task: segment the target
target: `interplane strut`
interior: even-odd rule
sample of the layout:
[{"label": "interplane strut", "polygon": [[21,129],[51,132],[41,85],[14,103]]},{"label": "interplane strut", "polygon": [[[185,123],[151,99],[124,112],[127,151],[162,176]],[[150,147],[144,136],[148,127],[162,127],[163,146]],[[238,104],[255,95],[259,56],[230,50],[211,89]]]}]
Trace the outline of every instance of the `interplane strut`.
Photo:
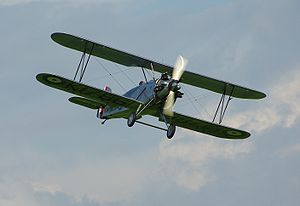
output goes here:
[{"label": "interplane strut", "polygon": [[[75,81],[79,71],[80,69],[80,73],[78,82],[81,82],[85,73],[86,69],[90,59],[92,53],[94,48],[94,44],[93,42],[90,50],[90,53],[89,51],[87,55],[88,43],[87,41],[85,44],[85,48],[83,52],[77,68],[75,75],[73,79],[73,81]],[[85,59],[88,54],[88,56],[86,61],[85,63]]]},{"label": "interplane strut", "polygon": [[[232,96],[235,86],[232,86],[230,93],[227,99],[227,101],[226,98],[226,93],[228,92],[229,88],[226,88],[230,86],[227,84],[224,85],[224,90],[223,94],[222,94],[218,105],[212,121],[214,123],[216,118],[219,112],[219,119],[218,123],[221,124],[225,115],[225,113],[229,104],[229,101],[232,100]],[[224,103],[225,105],[225,109],[224,107]],[[226,105],[225,102],[225,100],[226,102]]]}]

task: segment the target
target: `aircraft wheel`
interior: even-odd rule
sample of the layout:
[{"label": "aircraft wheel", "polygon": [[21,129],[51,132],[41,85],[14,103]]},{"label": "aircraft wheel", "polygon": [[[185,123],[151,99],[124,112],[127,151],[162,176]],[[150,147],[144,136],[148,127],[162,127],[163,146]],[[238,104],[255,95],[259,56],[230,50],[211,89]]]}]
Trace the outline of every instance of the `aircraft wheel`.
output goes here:
[{"label": "aircraft wheel", "polygon": [[167,134],[167,138],[170,139],[174,136],[176,130],[176,126],[175,125],[171,125],[168,127]]},{"label": "aircraft wheel", "polygon": [[134,112],[132,112],[128,118],[127,123],[128,126],[131,127],[133,126],[136,120],[136,113]]}]

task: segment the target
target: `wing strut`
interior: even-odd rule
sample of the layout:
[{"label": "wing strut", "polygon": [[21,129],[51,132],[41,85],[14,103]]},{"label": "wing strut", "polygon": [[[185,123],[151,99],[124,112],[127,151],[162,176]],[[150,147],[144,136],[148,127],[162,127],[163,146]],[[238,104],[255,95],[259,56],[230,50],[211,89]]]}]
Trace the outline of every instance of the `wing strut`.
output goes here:
[{"label": "wing strut", "polygon": [[[227,101],[226,98],[226,92],[230,91],[228,90],[230,89],[226,87],[230,85],[229,84],[225,84],[223,93],[220,100],[215,113],[214,117],[212,121],[213,124],[219,112],[219,124],[221,124],[223,120],[225,113],[229,104],[229,101],[232,100],[232,96],[235,86],[232,86],[230,93],[230,94],[227,99]],[[225,109],[224,107],[224,103],[225,105]],[[225,102],[225,100],[226,102],[226,105]],[[220,107],[221,105],[221,109]]]},{"label": "wing strut", "polygon": [[150,65],[152,72],[154,82],[155,80],[154,71],[154,67],[151,61]]},{"label": "wing strut", "polygon": [[[145,72],[145,67],[143,66],[141,66],[142,71],[146,82],[147,84],[148,82]],[[152,72],[152,77],[155,82],[154,69],[154,68],[152,63],[151,61],[150,65]]]},{"label": "wing strut", "polygon": [[[78,74],[80,68],[79,82],[81,82],[85,72],[88,64],[94,47],[94,43],[91,44],[91,49],[89,49],[89,52],[87,52],[88,48],[88,43],[86,40],[85,47],[85,48],[83,52],[79,63],[74,77],[73,80],[74,81],[75,81]],[[85,63],[85,59],[88,54],[88,56],[86,61]]]},{"label": "wing strut", "polygon": [[141,67],[143,73],[146,83],[148,83],[148,82],[145,72],[144,67]]}]

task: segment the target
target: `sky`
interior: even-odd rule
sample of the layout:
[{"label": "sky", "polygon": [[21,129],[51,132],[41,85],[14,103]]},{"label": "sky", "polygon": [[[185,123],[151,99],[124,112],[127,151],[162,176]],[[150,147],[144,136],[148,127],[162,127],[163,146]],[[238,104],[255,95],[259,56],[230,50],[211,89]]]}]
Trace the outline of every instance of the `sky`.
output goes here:
[{"label": "sky", "polygon": [[[0,205],[13,206],[21,205],[70,206],[186,205],[285,205],[289,206],[298,205],[300,201],[300,117],[300,13],[300,0],[255,0],[251,1],[233,0],[150,1],[136,0],[0,0],[0,60],[0,89],[1,93],[0,124]],[[39,73],[45,72],[73,78],[81,54],[58,45],[50,39],[51,33],[60,31],[80,36],[115,48],[173,66],[178,55],[182,55],[189,60],[187,70],[262,91],[267,94],[267,98],[258,101],[232,99],[223,124],[249,131],[252,135],[246,140],[224,140],[178,128],[172,140],[167,140],[165,132],[138,125],[128,128],[125,119],[108,121],[102,126],[94,111],[69,103],[67,99],[72,95],[41,85],[34,77]],[[101,88],[108,84],[116,94],[122,94],[137,84],[143,77],[140,70],[121,66],[96,58],[92,58],[83,82]],[[183,85],[184,98],[176,102],[175,111],[210,121],[221,96],[205,90]],[[145,117],[146,121],[161,125],[155,118]],[[110,71],[121,86],[107,73],[103,67]]]}]

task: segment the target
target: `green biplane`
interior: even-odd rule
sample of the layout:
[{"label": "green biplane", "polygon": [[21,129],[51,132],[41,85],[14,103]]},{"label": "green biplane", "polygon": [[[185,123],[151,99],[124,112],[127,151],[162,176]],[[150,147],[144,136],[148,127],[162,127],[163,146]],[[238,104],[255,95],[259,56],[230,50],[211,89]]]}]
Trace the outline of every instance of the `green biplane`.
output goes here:
[{"label": "green biplane", "polygon": [[[57,75],[42,73],[36,76],[37,80],[46,85],[75,95],[77,95],[68,99],[71,102],[97,111],[97,117],[104,120],[102,123],[109,119],[118,118],[123,118],[127,119],[127,126],[132,127],[136,122],[151,127],[167,131],[167,136],[170,140],[175,134],[176,126],[225,139],[243,139],[249,137],[251,133],[221,125],[226,110],[230,100],[234,97],[244,99],[261,99],[267,96],[264,93],[230,83],[218,80],[188,71],[185,71],[187,60],[179,56],[174,66],[169,66],[112,48],[104,45],[65,33],[54,33],[50,36],[55,42],[63,46],[82,52],[82,55],[73,80],[68,79]],[[82,79],[84,75],[91,56],[91,55],[129,67],[137,67],[141,68],[144,75],[145,81],[141,81],[139,85],[131,89],[123,95],[114,94],[108,86],[103,89],[95,88],[82,83]],[[212,122],[202,120],[172,111],[176,99],[184,97],[179,83],[183,83],[202,88],[221,94],[221,98],[218,105]],[[158,118],[158,120],[165,123],[166,128],[160,127],[141,121],[143,115],[151,115]],[[148,80],[145,74],[145,68],[153,72],[153,80]],[[153,71],[161,73],[161,78],[155,78]],[[219,121],[215,123],[216,118],[219,114]]]}]

